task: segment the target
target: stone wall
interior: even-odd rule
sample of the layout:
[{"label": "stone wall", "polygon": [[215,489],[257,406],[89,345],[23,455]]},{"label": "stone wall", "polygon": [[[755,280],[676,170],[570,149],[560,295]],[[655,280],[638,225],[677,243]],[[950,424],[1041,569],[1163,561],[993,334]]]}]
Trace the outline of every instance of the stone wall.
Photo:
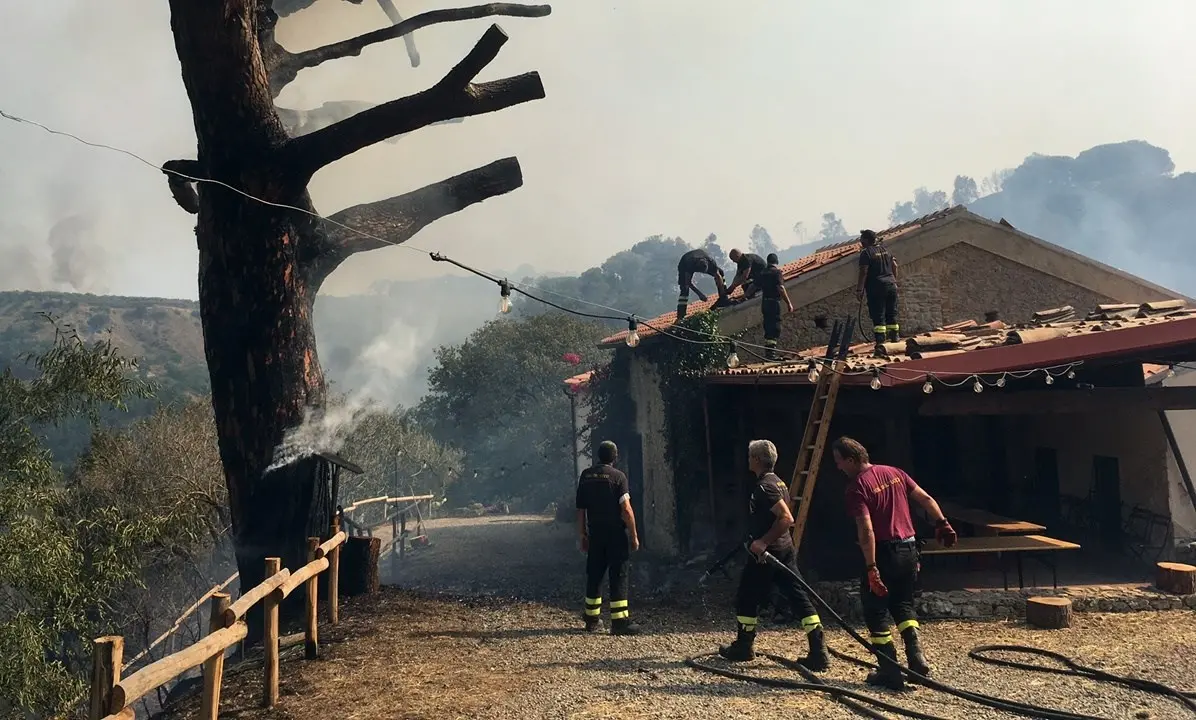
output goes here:
[{"label": "stone wall", "polygon": [[639,521],[644,550],[664,557],[675,556],[679,551],[676,520],[675,485],[672,468],[668,461],[666,411],[660,387],[659,373],[653,364],[634,355],[630,364],[629,390],[635,403],[635,425],[642,438],[643,516]]}]

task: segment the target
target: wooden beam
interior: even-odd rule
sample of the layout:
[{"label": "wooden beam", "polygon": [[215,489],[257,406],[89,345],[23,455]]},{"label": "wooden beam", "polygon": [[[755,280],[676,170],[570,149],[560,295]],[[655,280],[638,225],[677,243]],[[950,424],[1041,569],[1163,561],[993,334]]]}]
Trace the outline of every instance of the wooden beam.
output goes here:
[{"label": "wooden beam", "polygon": [[1196,387],[1152,387],[1096,388],[1091,389],[1063,388],[1047,390],[1009,391],[994,388],[980,394],[968,392],[937,393],[924,399],[918,409],[918,414],[924,416],[1068,414],[1120,410],[1145,411],[1157,411],[1196,409]]}]

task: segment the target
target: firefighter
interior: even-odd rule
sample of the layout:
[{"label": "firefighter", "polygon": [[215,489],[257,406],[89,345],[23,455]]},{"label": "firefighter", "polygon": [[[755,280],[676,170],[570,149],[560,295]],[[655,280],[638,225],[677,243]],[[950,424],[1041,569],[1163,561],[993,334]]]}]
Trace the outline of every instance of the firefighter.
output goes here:
[{"label": "firefighter", "polygon": [[715,261],[705,250],[698,248],[689,251],[682,255],[678,263],[678,282],[680,289],[676,312],[677,320],[683,319],[686,314],[690,289],[704,302],[707,298],[693,283],[693,275],[698,274],[706,274],[714,278],[720,299],[724,300],[727,294],[724,273]]},{"label": "firefighter", "polygon": [[768,564],[762,557],[765,550],[796,572],[796,559],[790,531],[793,521],[788,490],[779,477],[773,473],[777,458],[776,446],[769,440],[752,440],[748,446],[749,468],[757,478],[749,499],[749,531],[752,539],[749,548],[754,557],[748,559],[742,573],[736,599],[737,637],[730,645],[719,647],[719,655],[728,661],[739,662],[753,659],[759,607],[776,586],[797,611],[809,645],[808,654],[797,661],[810,670],[826,670],[830,664],[820,619],[811,601],[794,577]]},{"label": "firefighter", "polygon": [[783,299],[790,313],[794,308],[784,284],[784,278],[779,266],[779,261],[775,252],[767,256],[767,268],[755,278],[755,285],[759,288],[762,298],[761,302],[766,360],[775,360],[777,347],[781,331],[781,300]]},{"label": "firefighter", "polygon": [[583,471],[580,476],[576,496],[577,524],[582,552],[587,553],[586,572],[587,577],[584,616],[586,632],[601,630],[602,586],[604,576],[609,575],[611,635],[635,635],[639,629],[630,621],[628,601],[630,553],[640,549],[634,514],[630,500],[628,478],[614,466],[617,459],[617,447],[612,441],[603,441],[598,448],[598,464]]},{"label": "firefighter", "polygon": [[732,282],[727,288],[727,296],[734,292],[734,290],[742,285],[744,298],[749,299],[756,294],[757,290],[754,280],[767,269],[766,261],[758,255],[753,253],[743,253],[737,249],[732,249],[728,254],[729,259],[737,265],[737,272]]},{"label": "firefighter", "polygon": [[862,246],[859,258],[859,270],[856,291],[857,297],[866,301],[870,318],[874,328],[875,355],[885,356],[884,342],[895,342],[899,340],[898,305],[898,264],[896,260],[872,230],[863,230],[860,240]]},{"label": "firefighter", "polygon": [[854,439],[842,437],[834,442],[832,450],[836,466],[847,475],[846,507],[856,523],[858,542],[863,554],[864,570],[860,585],[860,595],[864,616],[879,663],[879,669],[867,676],[866,683],[900,690],[904,685],[886,612],[891,615],[903,640],[908,668],[925,677],[931,671],[919,643],[919,626],[914,607],[914,591],[919,565],[918,552],[909,503],[911,496],[935,522],[935,537],[945,547],[952,547],[958,538],[936,502],[904,471],[893,466],[871,464],[867,449]]}]

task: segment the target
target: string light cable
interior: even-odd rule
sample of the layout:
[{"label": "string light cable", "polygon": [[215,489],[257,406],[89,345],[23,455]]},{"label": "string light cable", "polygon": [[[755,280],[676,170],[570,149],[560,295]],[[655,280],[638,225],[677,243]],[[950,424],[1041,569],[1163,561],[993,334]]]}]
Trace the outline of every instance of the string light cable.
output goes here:
[{"label": "string light cable", "polygon": [[[728,360],[739,366],[738,350],[765,362],[773,362],[753,350],[769,350],[799,361],[804,358],[802,352],[768,347],[730,337],[680,326],[672,326],[667,330],[623,310],[580,298],[574,297],[526,282],[514,283],[491,273],[474,268],[437,252],[429,251],[409,243],[390,240],[337,221],[310,210],[285,203],[278,203],[255,196],[226,182],[212,178],[194,176],[174,169],[167,169],[130,150],[104,143],[95,142],[0,109],[0,117],[15,123],[31,125],[53,135],[64,137],[87,146],[123,154],[158,172],[164,172],[191,182],[213,184],[234,192],[254,202],[300,213],[374,241],[427,255],[435,262],[447,262],[500,286],[500,312],[507,313],[510,309],[509,295],[513,291],[552,308],[577,316],[603,320],[628,321],[627,344],[632,347],[639,345],[638,327],[642,325],[663,336],[691,344],[729,346]],[[1056,376],[1065,374],[1074,379],[1073,367],[1080,363],[1067,365],[1003,373],[995,382],[995,387],[1004,387],[1005,377],[1024,378],[1041,371],[1048,385],[1053,384]],[[955,373],[919,374],[927,380],[926,387],[934,380],[948,387],[958,387],[970,382],[983,389],[983,382],[977,373]],[[572,302],[618,313],[614,315],[586,312],[566,307],[529,292],[528,288]],[[811,364],[811,377],[817,378],[816,363],[824,366],[817,372],[828,371],[848,375],[872,374],[872,369],[854,370],[835,370],[831,361],[824,358],[807,358]],[[900,380],[898,372],[906,372],[886,365],[879,373]],[[962,376],[963,380],[953,383],[943,380],[943,374]],[[709,339],[696,339],[681,336],[674,331],[683,331]],[[1058,373],[1051,372],[1061,367],[1065,369]],[[918,379],[906,378],[906,382]]]}]

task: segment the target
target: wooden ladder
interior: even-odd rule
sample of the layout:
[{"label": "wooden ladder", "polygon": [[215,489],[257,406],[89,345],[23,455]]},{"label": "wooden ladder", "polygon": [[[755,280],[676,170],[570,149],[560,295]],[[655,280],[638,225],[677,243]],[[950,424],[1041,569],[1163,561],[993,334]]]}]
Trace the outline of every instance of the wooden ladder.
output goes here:
[{"label": "wooden ladder", "polygon": [[854,317],[835,322],[825,356],[816,362],[820,368],[790,487],[791,500],[793,504],[794,524],[791,529],[795,554],[799,550],[808,518],[813,493],[826,444],[834,411],[846,356],[854,330]]}]

